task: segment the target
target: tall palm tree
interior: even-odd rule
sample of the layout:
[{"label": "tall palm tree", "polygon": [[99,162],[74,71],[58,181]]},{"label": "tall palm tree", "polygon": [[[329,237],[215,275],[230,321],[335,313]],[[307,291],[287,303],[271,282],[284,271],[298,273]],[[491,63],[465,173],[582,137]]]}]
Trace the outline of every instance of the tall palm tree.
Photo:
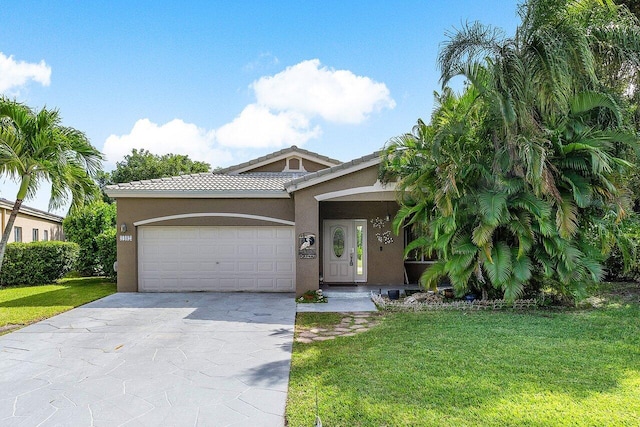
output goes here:
[{"label": "tall palm tree", "polygon": [[511,153],[513,170],[519,170],[537,190],[553,196],[559,197],[547,163],[547,140],[544,128],[559,118],[570,114],[570,100],[579,93],[590,92],[608,93],[612,101],[636,82],[640,65],[640,26],[636,17],[623,6],[617,6],[610,0],[530,0],[521,5],[519,12],[522,21],[513,37],[506,37],[500,30],[477,23],[470,24],[450,36],[439,56],[443,86],[456,76],[463,76],[475,86],[490,108],[494,147]]},{"label": "tall palm tree", "polygon": [[[475,23],[452,35],[439,55],[444,85],[459,74],[470,82],[460,97],[445,88],[429,125],[419,122],[412,133],[390,140],[385,153],[383,178],[398,177],[402,206],[394,224],[397,230],[408,224],[420,237],[406,248],[436,253],[439,259],[420,279],[426,287],[446,275],[460,295],[472,286],[485,291],[492,287],[501,290],[507,300],[516,298],[530,281],[558,282],[558,287],[573,293],[584,279],[597,280],[602,274],[600,250],[585,238],[587,230],[603,224],[597,220],[612,210],[619,219],[628,210],[621,172],[631,165],[618,157],[616,147],[634,145],[637,138],[622,127],[624,110],[617,101],[620,93],[601,72],[605,60],[610,69],[620,69],[640,58],[640,27],[634,17],[607,0],[529,0],[520,9],[522,22],[513,37],[505,37],[500,31]],[[619,53],[629,55],[623,61]]]},{"label": "tall palm tree", "polygon": [[71,208],[73,209],[99,194],[97,185],[94,178],[101,167],[102,155],[89,141],[83,133],[73,128],[62,125],[59,111],[43,108],[37,113],[25,105],[5,98],[0,98],[0,175],[6,175],[20,185],[12,211],[0,242],[0,267],[1,269],[7,243],[17,215],[23,202],[34,196],[41,185],[46,182],[51,182],[51,195],[48,209],[55,209],[64,205],[71,196]]}]

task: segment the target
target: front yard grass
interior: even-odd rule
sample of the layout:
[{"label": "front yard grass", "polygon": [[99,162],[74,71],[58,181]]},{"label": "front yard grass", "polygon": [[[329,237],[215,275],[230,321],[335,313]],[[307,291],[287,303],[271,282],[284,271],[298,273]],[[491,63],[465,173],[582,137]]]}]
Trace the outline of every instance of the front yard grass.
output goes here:
[{"label": "front yard grass", "polygon": [[103,278],[74,278],[61,280],[56,284],[37,286],[24,286],[0,288],[0,328],[7,329],[14,325],[27,325],[63,312],[114,293],[116,289],[116,284]]},{"label": "front yard grass", "polygon": [[[310,344],[294,343],[287,409],[289,427],[314,425],[317,390],[319,411],[324,426],[553,426],[557,425],[586,426],[640,426],[640,306],[637,292],[635,298],[611,300],[600,309],[481,312],[441,311],[417,313],[385,313],[380,325],[363,334]],[[316,313],[299,313],[297,323],[318,326],[335,323],[335,316]]]}]

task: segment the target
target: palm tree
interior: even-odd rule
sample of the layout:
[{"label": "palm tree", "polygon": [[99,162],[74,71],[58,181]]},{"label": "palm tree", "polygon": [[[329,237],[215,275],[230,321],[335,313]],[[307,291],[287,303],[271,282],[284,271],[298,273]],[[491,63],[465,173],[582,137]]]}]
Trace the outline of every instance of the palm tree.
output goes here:
[{"label": "palm tree", "polygon": [[443,86],[456,76],[463,76],[475,86],[487,103],[493,124],[491,137],[496,149],[510,153],[513,170],[523,174],[536,190],[558,197],[546,159],[547,143],[544,127],[570,114],[570,100],[580,93],[591,92],[607,93],[612,103],[636,82],[640,63],[640,26],[636,17],[625,7],[616,5],[610,0],[530,0],[522,5],[519,11],[522,21],[513,37],[505,37],[500,30],[477,23],[470,24],[450,36],[449,41],[444,44],[439,57]]},{"label": "palm tree", "polygon": [[619,88],[611,88],[601,72],[605,58],[610,70],[621,52],[630,55],[617,63],[620,70],[640,57],[639,27],[636,19],[606,0],[531,0],[521,7],[522,22],[512,39],[482,24],[472,24],[452,36],[439,55],[444,85],[459,74],[469,82],[461,96],[455,96],[445,86],[429,126],[420,121],[413,132],[389,141],[383,160],[383,179],[399,178],[401,208],[394,224],[397,231],[404,226],[411,226],[419,237],[407,247],[437,254],[439,259],[420,279],[425,286],[432,286],[443,276],[447,276],[459,295],[473,287],[482,289],[484,296],[491,287],[501,290],[507,299],[517,298],[531,282],[554,283],[565,292],[574,293],[585,279],[597,280],[602,274],[600,248],[587,238],[587,230],[599,228],[601,238],[611,240],[611,233],[604,232],[602,217],[622,218],[628,208],[622,172],[631,165],[617,156],[618,148],[635,144],[637,137],[622,126],[624,109],[619,105]]},{"label": "palm tree", "polygon": [[17,215],[23,202],[34,196],[39,187],[45,182],[51,182],[51,195],[49,203],[49,209],[61,208],[71,195],[71,210],[99,194],[97,185],[94,178],[101,167],[102,155],[89,141],[83,133],[73,128],[62,126],[59,111],[44,108],[36,112],[25,105],[5,98],[0,98],[0,175],[6,175],[20,184],[16,200],[0,242],[0,267],[1,269],[7,243]]}]

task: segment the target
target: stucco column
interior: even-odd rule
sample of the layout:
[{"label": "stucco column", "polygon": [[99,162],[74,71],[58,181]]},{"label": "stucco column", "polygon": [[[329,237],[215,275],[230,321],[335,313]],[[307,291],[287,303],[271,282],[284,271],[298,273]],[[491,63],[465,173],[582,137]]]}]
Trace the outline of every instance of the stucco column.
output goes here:
[{"label": "stucco column", "polygon": [[[319,244],[321,237],[319,234],[319,203],[313,196],[311,191],[302,190],[295,193],[295,197],[296,261],[296,295],[299,296],[309,290],[317,290],[319,286],[319,258],[318,253],[320,249]],[[310,259],[300,259],[297,252],[298,243],[297,238],[302,233],[313,233],[316,237],[316,258]]]},{"label": "stucco column", "polygon": [[[118,264],[117,277],[117,288],[118,292],[138,292],[137,273],[137,227],[134,226],[132,221],[125,215],[121,211],[120,207],[127,202],[119,200],[117,212],[117,260]],[[121,228],[124,223],[126,229],[125,231]]]}]

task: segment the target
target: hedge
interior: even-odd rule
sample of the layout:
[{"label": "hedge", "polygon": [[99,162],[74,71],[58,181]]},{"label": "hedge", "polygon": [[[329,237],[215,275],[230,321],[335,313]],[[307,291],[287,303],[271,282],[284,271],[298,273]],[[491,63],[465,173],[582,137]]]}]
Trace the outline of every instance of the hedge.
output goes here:
[{"label": "hedge", "polygon": [[97,257],[102,267],[104,275],[112,279],[115,279],[117,275],[113,268],[114,264],[117,259],[117,233],[115,228],[111,228],[96,236],[97,252]]},{"label": "hedge", "polygon": [[63,227],[65,236],[68,241],[76,243],[80,245],[80,251],[77,264],[74,268],[82,275],[87,276],[107,274],[113,265],[103,265],[99,259],[97,237],[102,233],[110,229],[115,229],[116,223],[116,205],[102,202],[97,202],[83,207],[76,211],[72,212],[63,220]]},{"label": "hedge", "polygon": [[61,278],[74,267],[79,251],[79,245],[69,242],[50,241],[48,242],[18,243],[11,243],[7,244],[4,260],[0,272],[0,285],[4,286],[19,285],[39,285],[52,283]]}]

